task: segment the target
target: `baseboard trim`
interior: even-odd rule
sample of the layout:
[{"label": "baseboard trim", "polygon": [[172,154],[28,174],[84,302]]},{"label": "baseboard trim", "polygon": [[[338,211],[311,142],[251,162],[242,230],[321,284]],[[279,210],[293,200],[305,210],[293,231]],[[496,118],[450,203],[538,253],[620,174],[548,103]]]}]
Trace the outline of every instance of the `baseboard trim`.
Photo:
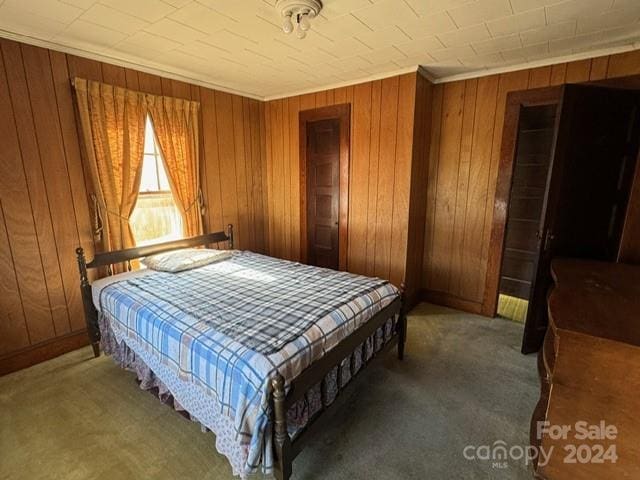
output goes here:
[{"label": "baseboard trim", "polygon": [[482,314],[482,304],[480,303],[457,297],[448,293],[425,289],[421,289],[419,293],[420,299],[427,302],[449,307],[471,313],[478,314]]},{"label": "baseboard trim", "polygon": [[4,355],[0,357],[0,376],[31,366],[56,357],[73,350],[80,348],[89,344],[89,340],[85,329],[77,332],[73,332],[60,337],[57,337],[35,345]]}]

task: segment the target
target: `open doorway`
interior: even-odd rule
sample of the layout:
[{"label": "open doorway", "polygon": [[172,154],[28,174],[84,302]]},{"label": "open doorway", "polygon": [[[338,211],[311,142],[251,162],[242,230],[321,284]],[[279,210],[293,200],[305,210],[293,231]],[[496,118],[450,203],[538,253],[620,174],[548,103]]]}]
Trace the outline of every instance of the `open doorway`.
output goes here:
[{"label": "open doorway", "polygon": [[639,96],[637,91],[578,85],[558,87],[511,93],[508,97],[492,234],[493,277],[496,281],[487,285],[495,299],[494,305],[504,310],[504,300],[525,306],[525,329],[522,347],[523,354],[537,351],[542,343],[547,326],[546,297],[551,284],[550,261],[556,257],[572,257],[611,261],[617,261],[629,196],[636,166],[640,133]]}]

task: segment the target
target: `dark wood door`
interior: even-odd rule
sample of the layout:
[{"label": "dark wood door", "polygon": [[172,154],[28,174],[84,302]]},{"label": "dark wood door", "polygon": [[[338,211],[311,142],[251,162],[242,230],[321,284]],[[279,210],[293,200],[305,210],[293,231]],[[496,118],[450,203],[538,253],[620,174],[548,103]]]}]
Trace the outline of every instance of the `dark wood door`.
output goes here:
[{"label": "dark wood door", "polygon": [[639,124],[636,92],[589,86],[567,85],[564,90],[560,110],[561,110],[541,229],[541,250],[525,327],[522,349],[524,354],[539,350],[546,332],[547,320],[546,298],[552,282],[550,263],[554,257],[571,257],[610,261],[616,261],[638,149]]},{"label": "dark wood door", "polygon": [[340,191],[340,119],[334,118],[315,121],[306,122],[307,154],[307,258],[308,264],[335,269],[339,269],[339,213]]}]

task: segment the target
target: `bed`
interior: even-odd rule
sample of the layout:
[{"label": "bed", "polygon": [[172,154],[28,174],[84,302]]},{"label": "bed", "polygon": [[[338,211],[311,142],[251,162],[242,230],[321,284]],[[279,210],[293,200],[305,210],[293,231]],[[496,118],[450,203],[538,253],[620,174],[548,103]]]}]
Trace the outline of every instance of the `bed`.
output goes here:
[{"label": "bed", "polygon": [[[403,305],[403,288],[397,289],[387,281],[290,262],[250,252],[233,250],[233,227],[229,225],[226,232],[218,232],[161,244],[98,254],[88,263],[81,247],[76,250],[88,333],[95,356],[99,356],[101,347],[124,367],[137,371],[139,379],[169,396],[176,407],[216,435],[216,448],[229,459],[233,472],[243,478],[258,471],[286,480],[291,476],[293,461],[309,438],[321,427],[323,413],[331,409],[339,392],[370,360],[397,345],[399,359],[403,357],[406,334],[406,317]],[[140,258],[189,247],[216,245],[224,243],[231,253],[227,259],[183,272],[173,273],[130,269],[131,262]],[[107,276],[90,284],[88,268],[106,271]],[[129,271],[112,276],[111,264],[129,264]]]}]

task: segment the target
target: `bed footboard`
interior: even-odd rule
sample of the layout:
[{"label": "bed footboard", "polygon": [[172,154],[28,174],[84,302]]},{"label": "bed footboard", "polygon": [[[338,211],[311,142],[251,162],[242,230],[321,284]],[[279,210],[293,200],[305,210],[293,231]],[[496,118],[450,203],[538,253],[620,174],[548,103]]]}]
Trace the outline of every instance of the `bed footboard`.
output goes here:
[{"label": "bed footboard", "polygon": [[291,383],[288,394],[285,390],[285,380],[279,373],[271,380],[273,416],[273,439],[275,462],[275,477],[279,480],[289,480],[292,473],[292,465],[293,461],[303,448],[306,441],[314,436],[322,427],[322,419],[326,418],[323,414],[334,407],[335,401],[330,405],[322,408],[293,440],[289,437],[287,425],[287,410],[311,388],[319,382],[336,366],[370,336],[389,319],[398,314],[395,330],[391,339],[382,347],[377,356],[396,345],[399,360],[403,360],[407,331],[406,305],[404,293],[405,289],[404,283],[401,287],[401,296],[395,300],[331,350],[319,360],[313,364]]}]

